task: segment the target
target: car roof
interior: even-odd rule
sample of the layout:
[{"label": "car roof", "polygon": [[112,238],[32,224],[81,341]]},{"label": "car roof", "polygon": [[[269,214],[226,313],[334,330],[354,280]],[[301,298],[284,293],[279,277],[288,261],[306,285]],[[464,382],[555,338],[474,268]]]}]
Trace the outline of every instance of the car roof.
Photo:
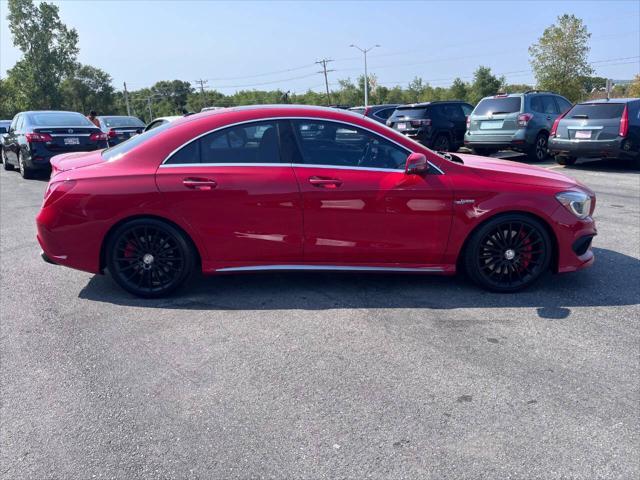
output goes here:
[{"label": "car roof", "polygon": [[[362,118],[362,115],[345,109],[340,109],[329,107],[311,105],[291,104],[266,104],[264,105],[251,105],[230,107],[221,109],[202,112],[178,118],[189,121],[211,116],[225,115],[238,112],[263,111],[267,113],[276,111],[279,115],[292,115],[297,116],[304,112],[317,112],[346,115],[355,118]],[[170,119],[177,117],[160,117]]]},{"label": "car roof", "polygon": [[165,116],[163,117],[157,117],[153,119],[148,123],[150,123],[161,120],[165,120],[172,121],[181,118],[185,117],[183,116]]},{"label": "car roof", "polygon": [[101,116],[96,117],[101,119],[104,118],[137,118],[136,116],[132,115],[101,115]]},{"label": "car roof", "polygon": [[640,98],[612,98],[610,99],[598,99],[581,102],[578,104],[612,104],[610,103],[619,104],[624,104],[633,102],[640,101]]},{"label": "car roof", "polygon": [[81,113],[73,111],[55,110],[35,110],[33,111],[26,111],[20,112],[18,113],[27,114],[33,114],[52,113],[68,113],[81,115],[85,116]]},{"label": "car roof", "polygon": [[397,106],[398,109],[402,109],[419,108],[426,107],[431,105],[446,104],[468,104],[468,102],[461,100],[443,100],[439,101],[422,102],[410,104],[402,104]]}]

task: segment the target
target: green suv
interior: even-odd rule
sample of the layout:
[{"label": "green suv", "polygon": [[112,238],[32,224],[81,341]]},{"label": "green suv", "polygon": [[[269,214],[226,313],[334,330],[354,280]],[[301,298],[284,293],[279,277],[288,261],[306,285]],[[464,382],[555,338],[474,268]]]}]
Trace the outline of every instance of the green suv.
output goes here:
[{"label": "green suv", "polygon": [[556,118],[569,109],[572,105],[567,99],[555,93],[535,90],[523,93],[509,94],[501,94],[483,98],[478,104],[467,119],[467,128],[464,138],[465,146],[472,148],[476,154],[487,156],[499,150],[512,150],[525,153],[531,161],[543,161],[548,155],[548,141],[550,132]]}]

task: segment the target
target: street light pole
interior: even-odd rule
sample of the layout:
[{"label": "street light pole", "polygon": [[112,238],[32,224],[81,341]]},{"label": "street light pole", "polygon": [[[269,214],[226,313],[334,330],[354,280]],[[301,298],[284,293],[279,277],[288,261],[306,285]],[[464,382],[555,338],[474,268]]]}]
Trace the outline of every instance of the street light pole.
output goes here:
[{"label": "street light pole", "polygon": [[367,53],[375,48],[380,47],[379,43],[369,48],[364,49],[354,44],[349,46],[359,50],[363,53],[364,57],[364,106],[367,107],[368,105],[368,81],[367,60]]}]

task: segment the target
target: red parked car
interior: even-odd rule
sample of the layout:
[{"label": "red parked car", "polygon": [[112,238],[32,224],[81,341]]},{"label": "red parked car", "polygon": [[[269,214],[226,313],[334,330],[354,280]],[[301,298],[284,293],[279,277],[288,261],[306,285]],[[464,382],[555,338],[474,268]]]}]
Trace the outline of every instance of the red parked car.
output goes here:
[{"label": "red parked car", "polygon": [[482,287],[501,292],[517,291],[531,284],[548,269],[558,272],[576,271],[593,263],[591,241],[597,230],[592,217],[596,198],[591,190],[562,174],[533,166],[470,155],[438,154],[377,122],[343,110],[304,106],[259,106],[226,109],[192,115],[149,131],[101,152],[61,154],[52,160],[53,171],[36,224],[45,261],[99,274],[107,269],[118,284],[133,294],[148,297],[164,296],[182,284],[196,269],[208,274],[270,270],[343,270],[453,274],[460,268]]}]

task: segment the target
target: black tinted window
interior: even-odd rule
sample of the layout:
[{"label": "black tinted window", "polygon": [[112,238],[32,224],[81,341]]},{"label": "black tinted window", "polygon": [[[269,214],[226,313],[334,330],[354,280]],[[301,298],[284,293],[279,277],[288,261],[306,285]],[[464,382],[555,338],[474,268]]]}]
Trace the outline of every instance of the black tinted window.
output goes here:
[{"label": "black tinted window", "polygon": [[29,114],[29,120],[32,125],[36,127],[45,126],[49,126],[53,127],[57,126],[61,126],[65,127],[70,126],[84,126],[91,127],[95,126],[85,117],[79,113],[69,112],[43,112],[37,113]]},{"label": "black tinted window", "polygon": [[444,117],[449,120],[464,120],[465,116],[461,107],[459,104],[443,104],[438,106],[440,115]]},{"label": "black tinted window", "polygon": [[381,109],[375,112],[374,115],[379,118],[385,120],[389,118],[393,113],[395,111],[395,107],[389,107],[391,108],[387,108]]},{"label": "black tinted window", "polygon": [[159,134],[171,126],[170,123],[166,123],[166,124],[145,132],[139,135],[137,135],[113,147],[107,149],[102,152],[102,157],[108,160],[124,155],[139,145]]},{"label": "black tinted window", "polygon": [[197,141],[195,141],[190,143],[183,147],[170,157],[165,163],[168,164],[187,164],[200,163],[200,143]]},{"label": "black tinted window", "polygon": [[399,108],[394,111],[391,117],[393,119],[399,118],[420,119],[428,117],[428,109],[423,107],[421,108]]},{"label": "black tinted window", "polygon": [[490,98],[484,99],[478,104],[473,113],[475,115],[482,116],[492,114],[520,112],[521,108],[521,97],[502,97],[500,98]]},{"label": "black tinted window", "polygon": [[101,117],[101,119],[107,127],[143,127],[144,123],[136,117]]},{"label": "black tinted window", "polygon": [[574,106],[568,114],[566,118],[577,118],[600,119],[611,119],[620,118],[624,109],[624,104],[603,103],[601,104],[583,104]]},{"label": "black tinted window", "polygon": [[561,113],[563,113],[570,109],[572,105],[570,102],[565,99],[561,97],[555,97],[555,99],[558,105],[559,111]]},{"label": "black tinted window", "polygon": [[0,126],[0,134],[5,134],[6,132],[7,134],[8,128],[4,126]]},{"label": "black tinted window", "polygon": [[303,162],[307,164],[358,167],[400,169],[404,168],[408,153],[400,147],[370,132],[348,125],[332,122],[299,120],[294,122],[294,127],[298,136],[302,150]]}]

